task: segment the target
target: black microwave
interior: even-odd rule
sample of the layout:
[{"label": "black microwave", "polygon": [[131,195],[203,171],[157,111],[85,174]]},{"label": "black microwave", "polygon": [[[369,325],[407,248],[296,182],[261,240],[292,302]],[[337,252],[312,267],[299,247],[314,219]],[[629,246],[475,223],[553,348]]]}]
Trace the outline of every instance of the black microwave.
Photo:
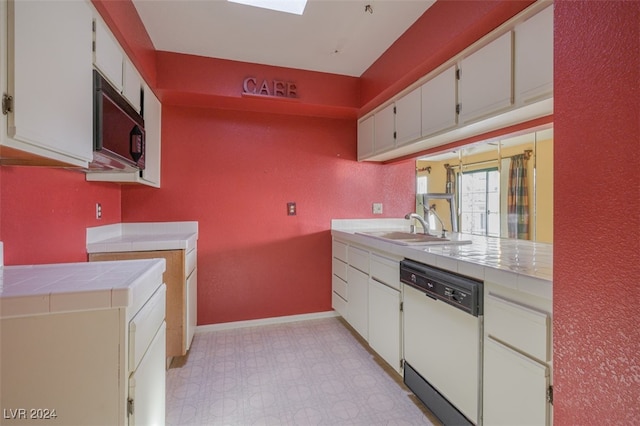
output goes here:
[{"label": "black microwave", "polygon": [[93,161],[89,166],[90,171],[110,171],[137,172],[145,169],[145,133],[143,116],[136,111],[124,98],[98,71],[93,69],[93,127],[94,157]]}]

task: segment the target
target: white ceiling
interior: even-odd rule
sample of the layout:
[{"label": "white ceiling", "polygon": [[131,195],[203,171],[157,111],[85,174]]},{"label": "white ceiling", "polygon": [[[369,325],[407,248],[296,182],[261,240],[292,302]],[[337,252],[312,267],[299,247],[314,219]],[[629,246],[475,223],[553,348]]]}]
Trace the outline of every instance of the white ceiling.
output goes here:
[{"label": "white ceiling", "polygon": [[[157,50],[323,72],[359,77],[408,28],[433,4],[436,0],[308,0],[303,16],[262,9],[221,0],[132,0]],[[372,13],[364,9],[367,5],[371,5]]]}]

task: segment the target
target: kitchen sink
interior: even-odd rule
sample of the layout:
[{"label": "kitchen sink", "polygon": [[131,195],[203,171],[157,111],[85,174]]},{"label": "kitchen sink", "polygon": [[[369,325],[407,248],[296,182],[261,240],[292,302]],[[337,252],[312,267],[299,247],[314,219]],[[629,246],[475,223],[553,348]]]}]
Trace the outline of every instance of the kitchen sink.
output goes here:
[{"label": "kitchen sink", "polygon": [[358,232],[357,234],[371,237],[401,245],[423,245],[446,244],[464,244],[471,243],[471,241],[456,240],[425,234],[420,234],[398,231],[379,231],[375,232]]}]

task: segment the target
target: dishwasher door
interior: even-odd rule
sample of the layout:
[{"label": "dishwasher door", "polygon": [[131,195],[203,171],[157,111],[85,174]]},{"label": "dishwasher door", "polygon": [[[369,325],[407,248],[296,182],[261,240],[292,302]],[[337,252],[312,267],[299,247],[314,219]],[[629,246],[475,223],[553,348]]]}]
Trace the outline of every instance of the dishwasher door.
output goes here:
[{"label": "dishwasher door", "polygon": [[481,377],[480,377],[482,317],[475,317],[461,310],[426,296],[424,292],[404,284],[404,350],[405,360],[433,387],[473,423],[478,425],[479,417]]}]

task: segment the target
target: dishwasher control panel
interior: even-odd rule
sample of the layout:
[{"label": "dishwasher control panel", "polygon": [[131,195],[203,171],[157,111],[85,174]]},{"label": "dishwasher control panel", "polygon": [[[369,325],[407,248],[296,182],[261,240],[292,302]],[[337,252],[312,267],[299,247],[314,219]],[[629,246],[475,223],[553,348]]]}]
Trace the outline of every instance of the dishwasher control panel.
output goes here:
[{"label": "dishwasher control panel", "polygon": [[443,301],[474,316],[478,316],[483,314],[483,285],[482,281],[477,280],[410,260],[406,259],[400,263],[400,281],[415,288],[422,291],[429,297]]}]

